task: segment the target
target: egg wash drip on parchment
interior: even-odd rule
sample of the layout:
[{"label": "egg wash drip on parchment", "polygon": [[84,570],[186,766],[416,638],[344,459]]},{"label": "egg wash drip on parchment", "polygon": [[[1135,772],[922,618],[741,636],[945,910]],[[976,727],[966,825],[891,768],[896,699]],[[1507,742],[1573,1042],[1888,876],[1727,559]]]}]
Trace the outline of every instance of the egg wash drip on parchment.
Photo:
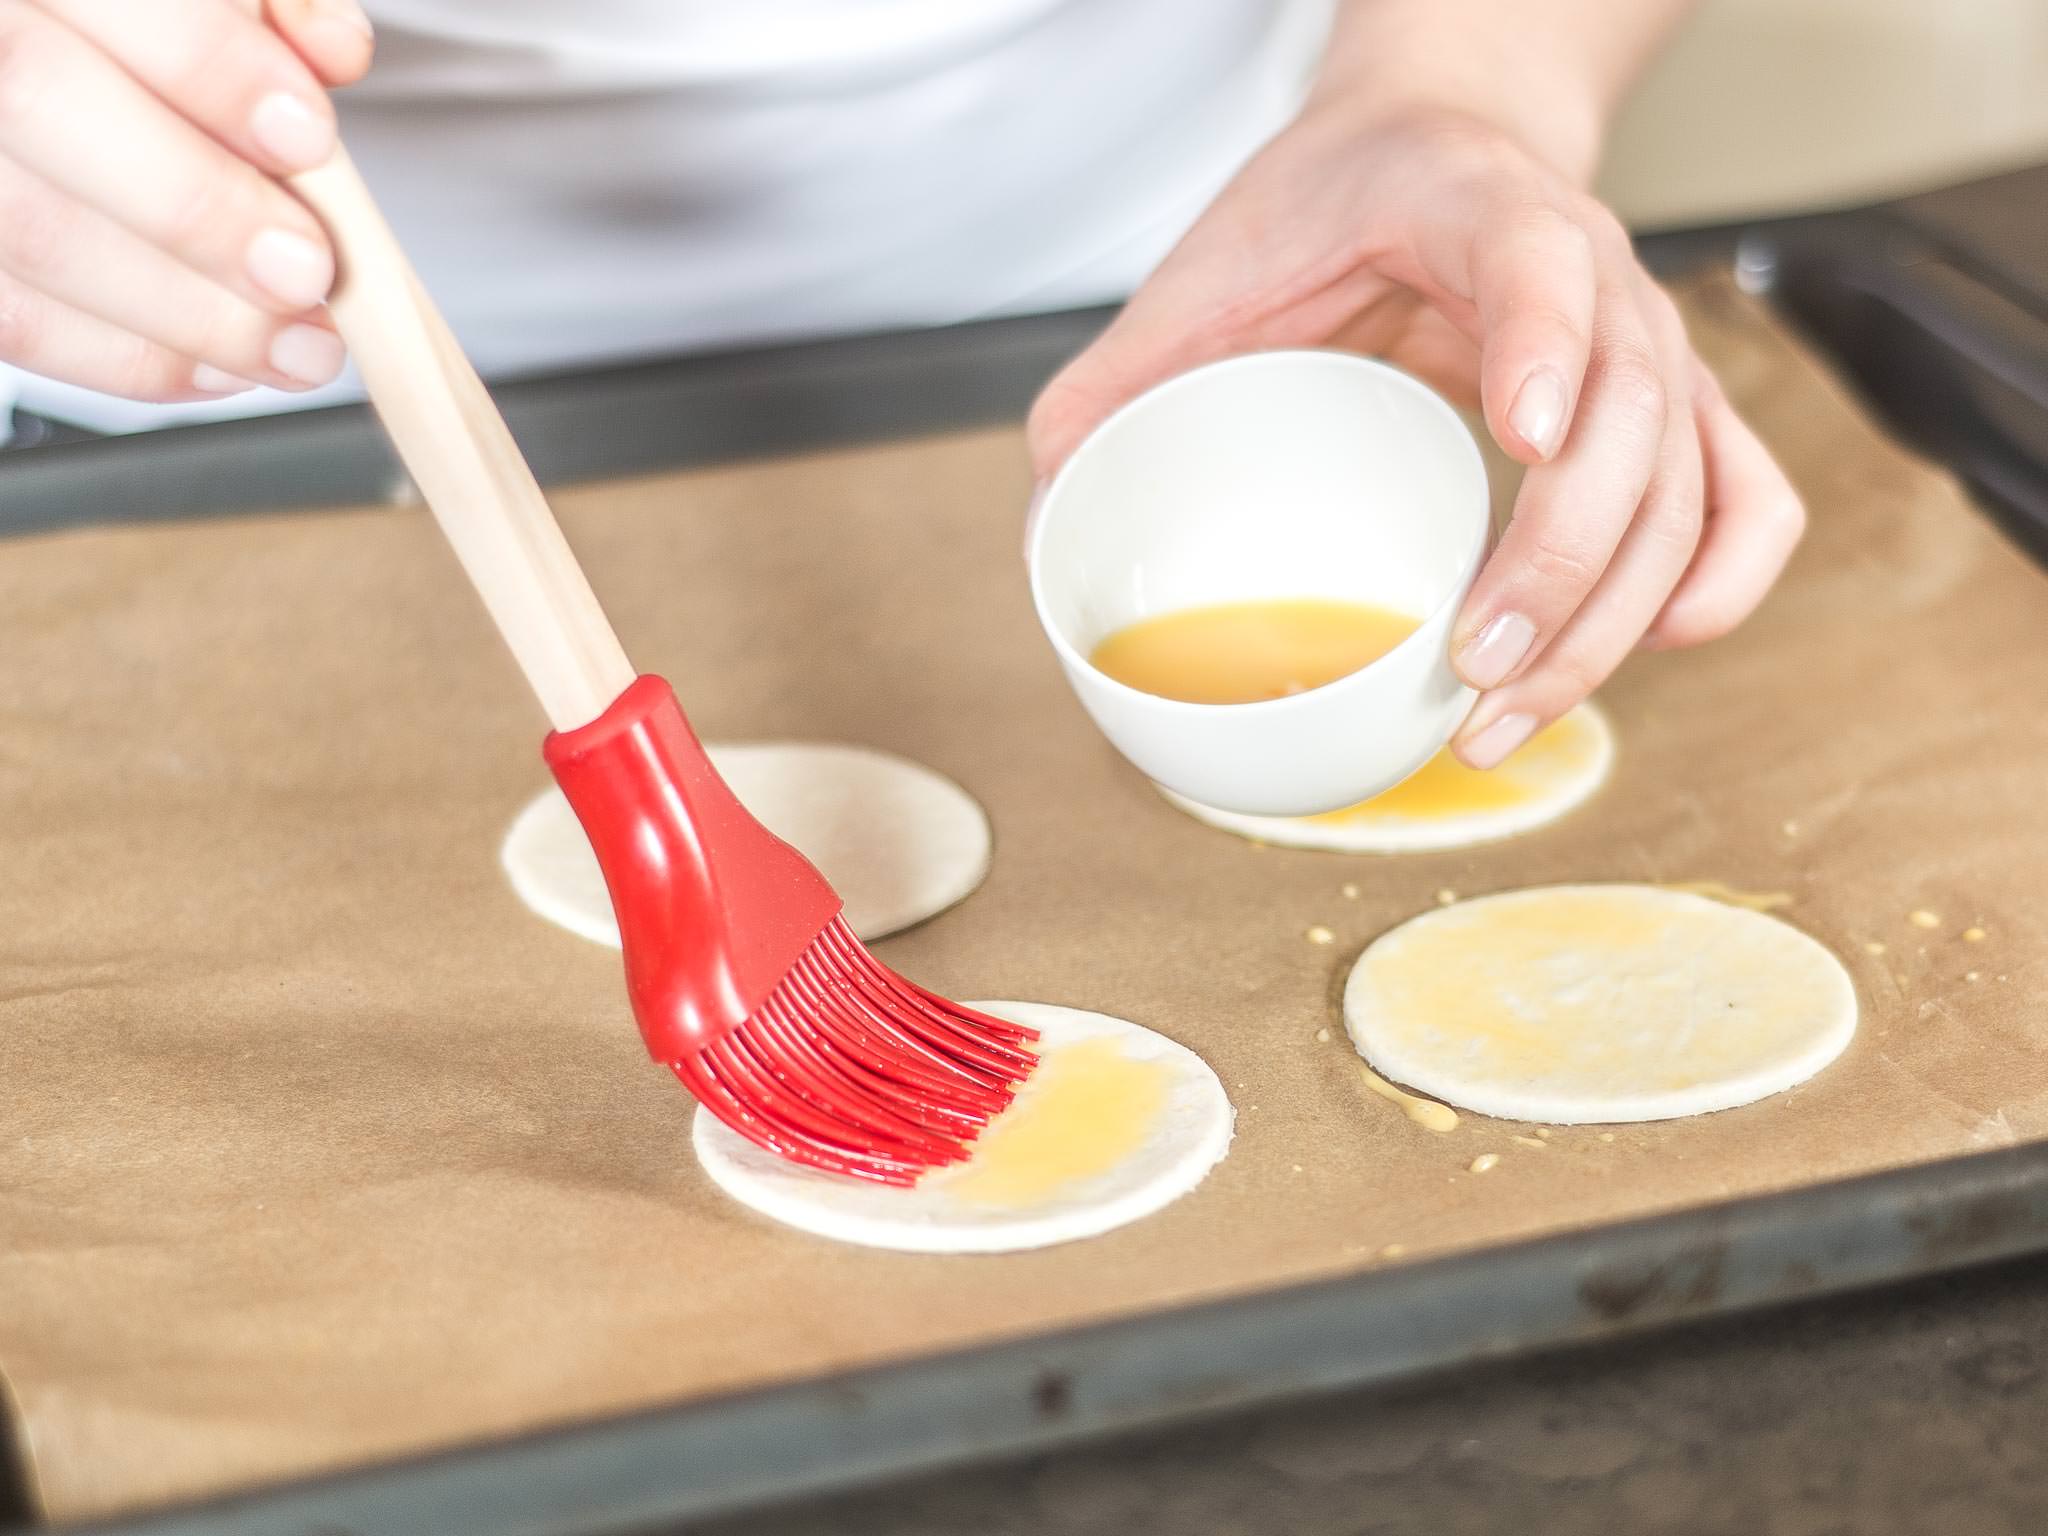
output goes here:
[{"label": "egg wash drip on parchment", "polygon": [[1393,1104],[1413,1123],[1436,1134],[1447,1134],[1458,1129],[1459,1115],[1449,1106],[1408,1092],[1382,1078],[1368,1066],[1360,1063],[1360,1074],[1368,1090]]},{"label": "egg wash drip on parchment", "polygon": [[1755,912],[1767,913],[1792,906],[1794,899],[1791,893],[1782,891],[1755,891],[1738,888],[1720,880],[1704,879],[1698,880],[1660,882],[1660,888],[1677,892],[1691,894]]}]

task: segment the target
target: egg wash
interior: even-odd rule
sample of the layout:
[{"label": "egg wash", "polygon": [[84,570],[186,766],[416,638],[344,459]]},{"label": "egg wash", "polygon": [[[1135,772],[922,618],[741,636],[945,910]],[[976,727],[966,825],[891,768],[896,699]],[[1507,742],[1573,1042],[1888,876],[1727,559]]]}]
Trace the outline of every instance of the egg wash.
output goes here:
[{"label": "egg wash", "polygon": [[1150,617],[1113,632],[1094,649],[1090,659],[1098,671],[1127,686],[1165,698],[1197,704],[1242,704],[1273,700],[1326,685],[1372,664],[1412,635],[1421,622],[1411,616],[1373,605],[1332,599],[1294,598],[1212,604]]}]

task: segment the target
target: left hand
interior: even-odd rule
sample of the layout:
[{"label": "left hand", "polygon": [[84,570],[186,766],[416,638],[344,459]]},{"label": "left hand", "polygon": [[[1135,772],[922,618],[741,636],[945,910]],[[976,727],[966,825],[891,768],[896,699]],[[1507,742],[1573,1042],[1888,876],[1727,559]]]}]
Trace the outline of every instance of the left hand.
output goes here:
[{"label": "left hand", "polygon": [[1348,103],[1311,108],[1242,170],[1103,334],[1046,387],[1029,418],[1029,444],[1042,482],[1115,407],[1162,379],[1218,357],[1266,348],[1339,347],[1387,357],[1465,405],[1478,405],[1501,449],[1529,468],[1509,525],[1453,628],[1453,664],[1483,695],[1452,745],[1468,764],[1491,768],[1600,685],[1634,646],[1691,646],[1728,632],[1757,605],[1784,565],[1804,526],[1799,497],[1692,350],[1674,303],[1641,266],[1616,218],[1505,128],[1441,108],[1364,116]]}]

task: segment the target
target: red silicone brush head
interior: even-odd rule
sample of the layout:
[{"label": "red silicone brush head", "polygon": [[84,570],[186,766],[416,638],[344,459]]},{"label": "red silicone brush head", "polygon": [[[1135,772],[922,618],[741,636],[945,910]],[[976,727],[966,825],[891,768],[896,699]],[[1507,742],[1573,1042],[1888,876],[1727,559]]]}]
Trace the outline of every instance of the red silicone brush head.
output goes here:
[{"label": "red silicone brush head", "polygon": [[874,959],[844,923],[837,895],[807,860],[760,825],[718,777],[665,681],[642,676],[590,725],[548,736],[543,753],[586,832],[603,870],[621,933],[629,997],[646,1045],[713,1113],[754,1142],[798,1163],[889,1183],[910,1184],[925,1170],[962,1159],[984,1123],[1005,1106],[1035,1062],[1032,1031],[963,1007],[907,982]]}]

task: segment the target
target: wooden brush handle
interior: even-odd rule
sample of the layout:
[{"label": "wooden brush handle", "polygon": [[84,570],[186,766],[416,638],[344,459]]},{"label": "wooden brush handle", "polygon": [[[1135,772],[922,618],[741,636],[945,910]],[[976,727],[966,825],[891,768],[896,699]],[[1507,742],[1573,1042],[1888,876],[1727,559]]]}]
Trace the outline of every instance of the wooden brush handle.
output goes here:
[{"label": "wooden brush handle", "polygon": [[559,730],[571,730],[596,718],[634,680],[634,672],[500,414],[417,278],[351,161],[339,147],[326,165],[291,178],[289,183],[325,223],[337,251],[338,279],[329,305],[387,432],[553,724]]}]

